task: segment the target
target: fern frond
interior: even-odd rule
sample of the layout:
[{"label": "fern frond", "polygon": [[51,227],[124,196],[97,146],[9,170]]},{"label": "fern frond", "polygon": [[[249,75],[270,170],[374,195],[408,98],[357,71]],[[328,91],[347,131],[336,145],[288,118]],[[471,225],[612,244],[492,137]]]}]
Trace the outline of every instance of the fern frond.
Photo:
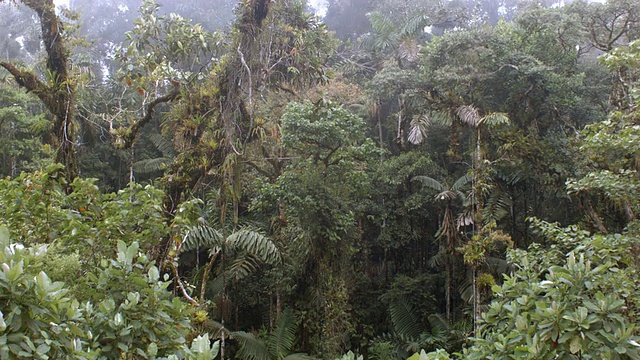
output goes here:
[{"label": "fern frond", "polygon": [[253,334],[242,331],[235,331],[230,334],[230,338],[236,341],[239,345],[239,349],[237,355],[240,359],[249,360],[270,360],[270,355],[266,346],[263,341],[258,338]]},{"label": "fern frond", "polygon": [[274,330],[270,333],[269,338],[268,346],[270,354],[278,359],[281,359],[288,355],[291,351],[295,342],[296,330],[298,326],[298,322],[293,311],[286,309],[281,313],[280,317],[277,321]]},{"label": "fern frond", "polygon": [[219,231],[207,225],[200,225],[189,228],[188,232],[180,246],[180,251],[185,252],[201,248],[202,249],[207,249],[222,245],[223,238]]},{"label": "fern frond", "polygon": [[418,339],[420,335],[424,330],[421,325],[416,319],[418,317],[411,305],[404,298],[400,298],[390,303],[389,308],[391,317],[391,321],[394,327],[395,332],[400,336],[410,339]]}]

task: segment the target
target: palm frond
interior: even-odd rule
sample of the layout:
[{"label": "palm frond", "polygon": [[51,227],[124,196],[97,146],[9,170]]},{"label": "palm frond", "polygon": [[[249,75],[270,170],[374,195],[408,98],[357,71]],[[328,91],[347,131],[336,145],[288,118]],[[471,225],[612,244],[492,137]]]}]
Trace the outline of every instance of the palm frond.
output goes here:
[{"label": "palm frond", "polygon": [[474,219],[473,206],[467,206],[458,216],[456,220],[456,226],[458,230],[462,227],[469,226],[474,224]]},{"label": "palm frond", "polygon": [[162,157],[160,158],[146,159],[138,161],[133,164],[134,168],[134,171],[138,173],[147,174],[162,170],[164,170],[173,160],[169,158]]},{"label": "palm frond", "polygon": [[[441,247],[438,252],[427,261],[427,265],[433,268],[443,268],[449,255],[444,247]],[[438,237],[439,233],[435,235]]]},{"label": "palm frond", "polygon": [[461,297],[464,301],[470,304],[473,302],[474,290],[472,276],[468,275],[459,286],[458,290]]},{"label": "palm frond", "polygon": [[37,121],[33,122],[29,127],[29,131],[34,133],[35,134],[42,135],[46,134],[51,133],[53,126],[53,122],[47,119],[43,116],[39,116]]},{"label": "palm frond", "polygon": [[418,339],[420,335],[424,330],[421,324],[417,320],[418,317],[415,311],[405,298],[400,298],[390,303],[389,308],[391,317],[391,321],[394,327],[395,332],[400,336],[410,339]]},{"label": "palm frond", "polygon": [[457,191],[462,189],[466,184],[470,183],[473,179],[473,177],[468,175],[463,175],[455,181],[451,188],[452,191]]},{"label": "palm frond", "polygon": [[486,124],[489,126],[494,126],[502,124],[509,124],[510,120],[508,114],[504,113],[496,112],[495,113],[491,113],[486,115],[480,119],[479,120],[478,124]]},{"label": "palm frond", "polygon": [[173,158],[176,156],[174,147],[172,142],[160,134],[158,133],[154,133],[149,136],[149,139],[156,149],[162,153],[163,157],[168,158]]},{"label": "palm frond", "polygon": [[235,331],[230,334],[230,338],[236,341],[239,345],[239,349],[236,355],[241,359],[246,360],[270,360],[270,355],[266,346],[263,341],[258,338],[253,334],[242,331]]},{"label": "palm frond", "polygon": [[374,31],[374,34],[365,40],[365,45],[377,51],[385,51],[396,47],[398,43],[399,39],[396,27],[391,20],[390,20],[380,12],[372,12],[367,15]]},{"label": "palm frond", "polygon": [[480,124],[481,117],[480,117],[478,109],[472,105],[464,105],[456,108],[456,114],[463,123],[469,125],[476,127]]},{"label": "palm frond", "polygon": [[501,191],[495,191],[490,195],[485,207],[483,210],[483,217],[486,222],[497,221],[503,218],[511,213],[511,209],[513,202],[510,196],[507,192]]},{"label": "palm frond", "polygon": [[431,116],[431,122],[434,124],[444,126],[451,126],[454,120],[450,112],[446,111],[432,111]]},{"label": "palm frond", "polygon": [[281,262],[281,255],[279,250],[273,242],[267,237],[255,231],[243,229],[233,233],[225,240],[230,249],[241,250],[258,258],[268,264],[274,265]]},{"label": "palm frond", "polygon": [[190,228],[188,232],[180,246],[180,251],[185,252],[201,248],[202,249],[207,249],[222,245],[223,237],[221,233],[212,227],[205,225],[199,225]]},{"label": "palm frond", "polygon": [[421,182],[428,187],[435,190],[439,192],[443,192],[447,190],[447,189],[443,184],[432,178],[428,176],[416,176],[411,180],[416,180]]},{"label": "palm frond", "polygon": [[260,261],[259,259],[252,255],[245,254],[244,256],[241,256],[233,260],[233,261],[229,267],[226,271],[227,278],[236,280],[237,281],[245,278],[257,271]]},{"label": "palm frond", "polygon": [[410,129],[408,135],[408,141],[414,145],[422,143],[426,138],[428,133],[427,131],[430,123],[430,119],[427,114],[413,116],[412,120],[410,124]]},{"label": "palm frond", "polygon": [[452,328],[450,324],[445,317],[441,314],[432,314],[428,316],[429,325],[430,324],[433,330],[439,330],[450,331]]},{"label": "palm frond", "polygon": [[289,309],[285,309],[281,314],[280,317],[277,321],[274,329],[269,336],[268,348],[270,353],[278,359],[285,358],[291,351],[295,341],[296,331],[298,326],[298,322],[294,312]]},{"label": "palm frond", "polygon": [[429,25],[430,20],[427,14],[420,14],[415,16],[407,21],[406,22],[401,30],[401,33],[406,36],[414,36],[420,34],[424,32],[424,28]]}]

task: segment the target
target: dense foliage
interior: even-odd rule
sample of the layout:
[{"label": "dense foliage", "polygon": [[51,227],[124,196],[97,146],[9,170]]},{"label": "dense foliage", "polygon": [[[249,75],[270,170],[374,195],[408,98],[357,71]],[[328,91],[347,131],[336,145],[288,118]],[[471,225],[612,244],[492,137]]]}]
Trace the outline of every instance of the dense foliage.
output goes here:
[{"label": "dense foliage", "polygon": [[324,19],[308,13],[309,5],[299,0],[217,0],[204,6],[199,1],[70,1],[68,7],[56,7],[52,0],[0,1],[0,176],[0,350],[0,358],[147,359],[559,359],[640,359],[639,299],[640,127],[639,122],[640,4],[637,0],[588,2],[343,0],[328,0]]}]

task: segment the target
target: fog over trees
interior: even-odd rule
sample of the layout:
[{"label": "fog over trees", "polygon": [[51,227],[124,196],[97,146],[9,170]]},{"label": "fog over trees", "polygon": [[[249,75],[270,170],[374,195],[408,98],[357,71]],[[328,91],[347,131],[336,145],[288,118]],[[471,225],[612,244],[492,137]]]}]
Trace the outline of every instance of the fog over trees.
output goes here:
[{"label": "fog over trees", "polygon": [[640,1],[418,0],[156,0],[0,0],[0,359],[414,359],[640,359],[640,224],[640,113]]}]

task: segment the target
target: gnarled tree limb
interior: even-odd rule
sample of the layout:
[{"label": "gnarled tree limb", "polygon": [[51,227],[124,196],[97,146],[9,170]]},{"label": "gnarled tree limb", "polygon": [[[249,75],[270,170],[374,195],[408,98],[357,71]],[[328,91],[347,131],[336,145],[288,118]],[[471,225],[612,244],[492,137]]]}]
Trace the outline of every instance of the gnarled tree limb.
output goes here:
[{"label": "gnarled tree limb", "polygon": [[115,143],[116,147],[125,149],[130,148],[134,143],[141,128],[152,120],[155,108],[160,104],[170,102],[176,99],[180,94],[180,90],[179,86],[175,85],[174,89],[169,93],[163,96],[159,97],[148,103],[145,109],[145,113],[141,119],[133,123],[127,128],[114,130],[112,131],[116,137],[116,141]]}]

